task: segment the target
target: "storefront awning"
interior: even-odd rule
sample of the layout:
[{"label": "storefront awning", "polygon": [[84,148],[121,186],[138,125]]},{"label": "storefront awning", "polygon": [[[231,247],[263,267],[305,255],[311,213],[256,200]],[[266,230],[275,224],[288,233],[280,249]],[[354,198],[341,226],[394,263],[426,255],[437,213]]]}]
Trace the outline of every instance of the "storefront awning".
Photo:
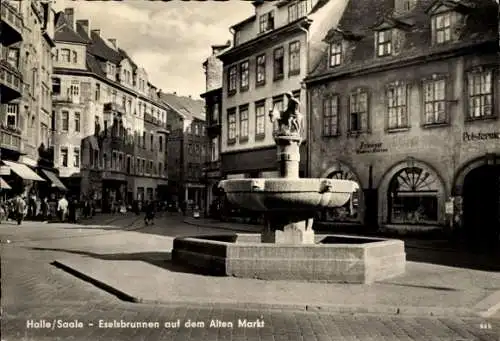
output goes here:
[{"label": "storefront awning", "polygon": [[57,176],[53,172],[46,170],[42,169],[42,171],[48,178],[52,183],[52,187],[55,187],[65,191],[67,191],[67,189],[66,187]]},{"label": "storefront awning", "polygon": [[7,182],[0,177],[0,189],[11,189],[11,187],[10,184],[9,186]]},{"label": "storefront awning", "polygon": [[4,160],[1,161],[11,168],[12,171],[22,178],[26,180],[41,181],[45,181],[44,179],[39,176],[32,170],[27,166],[26,165],[15,162]]}]

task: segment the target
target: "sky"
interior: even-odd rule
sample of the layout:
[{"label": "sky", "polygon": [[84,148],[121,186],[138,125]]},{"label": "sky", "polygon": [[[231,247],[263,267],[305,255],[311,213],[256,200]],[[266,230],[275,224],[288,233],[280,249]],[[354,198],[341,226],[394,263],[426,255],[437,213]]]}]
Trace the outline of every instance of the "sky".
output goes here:
[{"label": "sky", "polygon": [[54,6],[57,11],[70,7],[74,8],[75,20],[88,19],[92,29],[101,29],[101,35],[107,38],[115,38],[119,47],[123,48],[137,64],[144,67],[148,74],[151,83],[166,92],[175,92],[179,95],[188,96],[199,99],[199,95],[205,91],[205,77],[202,64],[211,53],[211,45],[223,44],[232,37],[228,28],[252,15],[254,8],[250,1],[231,0],[227,1],[187,1],[175,0],[167,2],[140,0],[108,1],[88,1],[56,0]]}]

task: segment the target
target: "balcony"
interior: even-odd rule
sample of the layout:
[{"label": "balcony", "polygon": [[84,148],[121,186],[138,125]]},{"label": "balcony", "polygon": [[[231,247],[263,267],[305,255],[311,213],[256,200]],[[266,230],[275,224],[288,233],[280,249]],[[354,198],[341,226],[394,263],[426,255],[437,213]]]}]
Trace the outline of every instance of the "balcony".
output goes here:
[{"label": "balcony", "polygon": [[207,126],[207,135],[210,137],[215,137],[220,135],[221,133],[221,124],[222,123],[214,121],[216,122],[210,122]]},{"label": "balcony", "polygon": [[11,66],[8,62],[4,60],[0,60],[0,76],[1,98],[1,103],[5,103],[9,102],[14,99],[21,97],[23,90],[23,86],[22,77],[18,70]]},{"label": "balcony", "polygon": [[123,106],[113,102],[106,102],[108,103],[104,103],[104,105],[103,109],[104,113],[116,113],[125,114],[125,109]]},{"label": "balcony", "polygon": [[21,152],[21,130],[17,128],[9,127],[2,125],[0,128],[1,133],[1,137],[0,144],[2,148],[13,150],[17,152]]},{"label": "balcony", "polygon": [[0,1],[1,18],[2,32],[1,37],[1,41],[2,45],[7,46],[14,44],[23,40],[23,20],[21,14],[12,6],[7,3],[7,1]]},{"label": "balcony", "polygon": [[80,104],[81,102],[80,96],[56,94],[57,95],[53,95],[52,100],[53,103],[64,104]]}]

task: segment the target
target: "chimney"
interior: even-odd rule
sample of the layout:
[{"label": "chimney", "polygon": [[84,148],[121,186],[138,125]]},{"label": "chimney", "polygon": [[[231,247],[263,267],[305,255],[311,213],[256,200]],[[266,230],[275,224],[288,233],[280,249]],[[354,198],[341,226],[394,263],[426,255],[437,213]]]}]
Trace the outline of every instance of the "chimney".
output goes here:
[{"label": "chimney", "polygon": [[86,34],[87,35],[89,36],[90,30],[89,20],[77,20],[76,23],[78,25],[80,25]]},{"label": "chimney", "polygon": [[74,9],[72,8],[66,8],[65,7],[64,12],[65,19],[69,27],[74,30],[75,29],[74,20]]},{"label": "chimney", "polygon": [[115,38],[112,38],[107,40],[112,44],[115,49],[117,49],[117,42]]},{"label": "chimney", "polygon": [[92,30],[90,31],[98,36],[100,36],[100,29],[94,29]]}]

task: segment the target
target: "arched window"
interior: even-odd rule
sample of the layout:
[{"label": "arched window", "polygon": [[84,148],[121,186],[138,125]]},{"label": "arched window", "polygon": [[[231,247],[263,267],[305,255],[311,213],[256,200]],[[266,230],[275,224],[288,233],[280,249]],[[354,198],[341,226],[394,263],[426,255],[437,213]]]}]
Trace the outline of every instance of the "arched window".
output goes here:
[{"label": "arched window", "polygon": [[389,185],[389,222],[393,223],[414,224],[432,224],[437,222],[438,218],[438,195],[439,183],[437,178],[431,171],[425,170],[419,167],[409,167],[403,169],[394,175]]},{"label": "arched window", "polygon": [[[359,190],[353,193],[352,199],[347,202],[347,203],[340,207],[332,208],[325,209],[323,216],[323,221],[338,222],[355,222],[359,220],[359,211],[358,213],[360,191]],[[327,176],[327,178],[334,179],[345,180],[349,180],[357,182],[356,176],[352,172],[348,170],[343,170],[339,169],[334,171]]]}]

